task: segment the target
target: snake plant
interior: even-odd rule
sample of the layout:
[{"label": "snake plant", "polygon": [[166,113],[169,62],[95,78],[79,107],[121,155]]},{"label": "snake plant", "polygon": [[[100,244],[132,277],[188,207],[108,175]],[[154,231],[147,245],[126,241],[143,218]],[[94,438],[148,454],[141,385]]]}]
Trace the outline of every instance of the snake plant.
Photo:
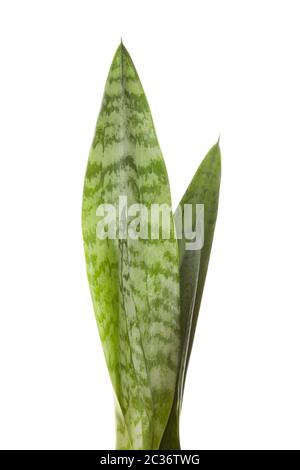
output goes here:
[{"label": "snake plant", "polygon": [[[116,52],[108,75],[101,107],[89,156],[84,185],[82,211],[82,225],[87,272],[96,320],[115,396],[116,449],[180,449],[179,420],[186,375],[207,271],[217,214],[221,167],[219,143],[213,146],[200,165],[174,215],[170,212],[169,237],[164,236],[161,217],[156,218],[156,236],[124,236],[129,225],[128,216],[123,219],[123,229],[108,231],[104,237],[99,236],[99,217],[104,214],[99,208],[120,208],[120,197],[125,198],[128,206],[142,207],[150,212],[157,206],[171,207],[171,199],[167,172],[157,138],[149,106],[139,78],[128,51],[121,42]],[[200,228],[205,241],[199,249],[188,249],[187,237],[181,230],[183,218],[182,207],[189,204],[195,206],[202,203],[204,210],[204,222]],[[192,217],[192,228],[199,231],[196,217]],[[141,226],[141,217],[135,225]],[[148,220],[146,227],[153,228]]]}]

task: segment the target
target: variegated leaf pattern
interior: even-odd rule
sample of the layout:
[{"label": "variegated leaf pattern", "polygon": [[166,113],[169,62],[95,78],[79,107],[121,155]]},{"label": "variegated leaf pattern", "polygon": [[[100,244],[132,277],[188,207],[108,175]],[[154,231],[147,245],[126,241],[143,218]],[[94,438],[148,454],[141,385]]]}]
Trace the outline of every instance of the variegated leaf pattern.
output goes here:
[{"label": "variegated leaf pattern", "polygon": [[178,249],[173,221],[171,225],[172,235],[170,239],[113,239],[100,240],[95,233],[99,218],[96,214],[97,207],[103,203],[117,205],[120,196],[127,196],[128,204],[139,203],[149,208],[153,204],[168,204],[171,208],[171,201],[167,173],[154,128],[150,110],[140,80],[126,48],[121,43],[114,57],[109,73],[88,162],[84,186],[82,214],[82,224],[87,271],[96,319],[116,399],[117,433],[117,449],[158,449],[168,420],[173,401],[179,362],[180,338],[179,274]]},{"label": "variegated leaf pattern", "polygon": [[[204,204],[204,244],[201,250],[189,251],[185,249],[185,238],[178,239],[180,264],[181,320],[181,359],[175,396],[170,417],[161,444],[161,449],[180,449],[179,421],[186,375],[194,338],[195,332],[209,261],[217,215],[221,174],[221,160],[219,141],[210,150],[200,165],[180,203],[181,208],[186,204]],[[176,221],[179,207],[174,215]]]}]

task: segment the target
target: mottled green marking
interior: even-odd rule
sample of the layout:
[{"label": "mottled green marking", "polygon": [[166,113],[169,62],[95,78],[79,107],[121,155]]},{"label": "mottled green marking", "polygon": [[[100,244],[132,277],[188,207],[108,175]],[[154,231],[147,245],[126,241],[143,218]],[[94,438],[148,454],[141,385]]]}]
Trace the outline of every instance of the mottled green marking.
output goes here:
[{"label": "mottled green marking", "polygon": [[167,174],[153,124],[149,107],[140,81],[131,59],[125,48],[121,43],[114,57],[106,84],[103,100],[89,157],[84,186],[82,214],[82,223],[87,270],[96,319],[116,399],[117,437],[117,449],[158,449],[168,420],[173,401],[179,361],[180,336],[179,277],[178,247],[174,235],[168,240],[99,240],[96,235],[97,216],[96,209],[102,203],[118,204],[120,194],[127,196],[128,204],[141,203],[150,208],[151,204],[171,204]]}]

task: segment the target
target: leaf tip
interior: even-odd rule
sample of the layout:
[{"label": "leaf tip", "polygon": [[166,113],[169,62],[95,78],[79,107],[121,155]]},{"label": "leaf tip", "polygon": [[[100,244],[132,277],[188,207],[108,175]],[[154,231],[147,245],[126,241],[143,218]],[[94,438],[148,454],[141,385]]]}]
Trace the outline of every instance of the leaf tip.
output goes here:
[{"label": "leaf tip", "polygon": [[216,143],[213,147],[215,149],[218,159],[221,160],[221,156],[220,141],[220,134]]},{"label": "leaf tip", "polygon": [[125,54],[129,56],[129,54],[124,44],[122,36],[121,35],[120,42],[120,43],[117,49],[117,52],[121,54]]}]

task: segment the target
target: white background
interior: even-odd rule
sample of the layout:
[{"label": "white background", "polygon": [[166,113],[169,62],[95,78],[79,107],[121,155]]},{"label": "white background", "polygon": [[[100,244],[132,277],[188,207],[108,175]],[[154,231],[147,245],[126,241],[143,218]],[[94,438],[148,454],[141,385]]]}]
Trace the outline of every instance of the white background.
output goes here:
[{"label": "white background", "polygon": [[108,70],[121,35],[137,67],[149,101],[169,173],[175,207],[204,155],[220,134],[223,168],[219,215],[211,260],[188,377],[181,423],[183,449],[300,448],[300,374],[299,223],[300,177],[299,126],[300,120],[299,1],[188,0],[24,1],[7,0],[0,3],[0,203],[1,207],[0,254],[0,448],[114,448],[113,398],[94,318],[86,277],[81,235],[81,197],[86,162]]}]

